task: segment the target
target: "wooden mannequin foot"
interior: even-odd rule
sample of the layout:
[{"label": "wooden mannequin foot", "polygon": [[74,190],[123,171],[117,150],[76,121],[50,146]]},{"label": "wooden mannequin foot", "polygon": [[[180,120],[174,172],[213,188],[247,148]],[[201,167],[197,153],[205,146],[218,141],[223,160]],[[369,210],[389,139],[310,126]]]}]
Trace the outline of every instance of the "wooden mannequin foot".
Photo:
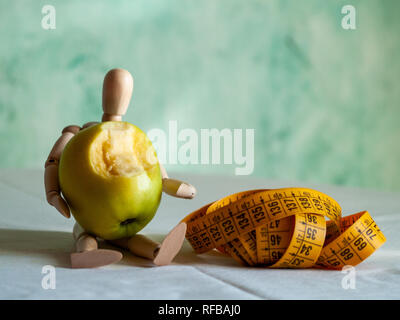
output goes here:
[{"label": "wooden mannequin foot", "polygon": [[122,259],[122,254],[118,251],[106,249],[98,249],[94,250],[87,251],[74,253],[71,254],[71,264],[72,268],[94,268],[107,265],[118,262]]},{"label": "wooden mannequin foot", "polygon": [[153,261],[154,264],[161,266],[170,264],[182,247],[186,232],[186,223],[181,223],[170,231],[170,232],[166,237],[159,248]]}]

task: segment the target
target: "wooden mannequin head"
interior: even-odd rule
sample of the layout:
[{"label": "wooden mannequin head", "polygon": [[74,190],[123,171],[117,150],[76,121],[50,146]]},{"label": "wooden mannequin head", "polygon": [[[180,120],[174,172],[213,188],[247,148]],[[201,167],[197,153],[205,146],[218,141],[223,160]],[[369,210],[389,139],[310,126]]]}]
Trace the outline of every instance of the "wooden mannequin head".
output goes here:
[{"label": "wooden mannequin head", "polygon": [[103,100],[102,98],[103,114],[102,121],[121,121],[122,117],[126,112],[132,95],[133,87],[133,79],[131,74],[127,70],[121,69],[111,69],[106,75],[104,79],[103,86]]}]

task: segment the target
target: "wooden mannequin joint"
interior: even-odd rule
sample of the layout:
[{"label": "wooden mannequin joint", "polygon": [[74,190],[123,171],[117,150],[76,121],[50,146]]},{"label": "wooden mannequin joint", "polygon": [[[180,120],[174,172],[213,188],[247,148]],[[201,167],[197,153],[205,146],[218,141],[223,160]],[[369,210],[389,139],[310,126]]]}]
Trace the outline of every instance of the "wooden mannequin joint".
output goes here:
[{"label": "wooden mannequin joint", "polygon": [[82,128],[76,125],[71,125],[66,127],[62,130],[62,134],[69,132],[70,133],[74,134],[74,135],[78,133],[81,129]]},{"label": "wooden mannequin joint", "polygon": [[122,120],[122,116],[121,115],[117,115],[113,114],[104,113],[102,117],[102,122],[111,121],[120,121]]},{"label": "wooden mannequin joint", "polygon": [[46,168],[51,165],[56,165],[57,167],[59,163],[59,159],[52,157],[50,157],[46,160],[45,165],[44,167]]}]

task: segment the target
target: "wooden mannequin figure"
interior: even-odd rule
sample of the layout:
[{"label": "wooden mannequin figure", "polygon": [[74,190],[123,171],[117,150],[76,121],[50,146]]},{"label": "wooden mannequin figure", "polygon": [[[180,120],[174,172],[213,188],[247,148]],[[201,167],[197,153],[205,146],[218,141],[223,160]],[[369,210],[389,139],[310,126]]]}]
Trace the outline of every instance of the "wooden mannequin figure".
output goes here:
[{"label": "wooden mannequin figure", "polygon": [[[110,241],[115,245],[130,250],[133,254],[150,259],[157,265],[166,265],[170,263],[179,251],[183,243],[186,231],[186,223],[180,223],[167,235],[161,244],[155,242],[142,235],[137,234],[132,237]],[[133,78],[128,71],[121,69],[112,69],[105,75],[103,86],[103,111],[102,122],[109,121],[121,121],[123,116],[126,112],[132,95],[133,87]],[[46,196],[48,203],[56,208],[66,218],[70,218],[70,210],[66,201],[61,195],[58,177],[58,164],[64,148],[71,138],[81,130],[96,124],[99,122],[88,122],[81,127],[73,125],[68,126],[62,130],[62,134],[53,147],[45,164],[45,176],[44,174]],[[76,252],[71,253],[71,264],[73,268],[87,268],[103,266],[119,261],[123,256],[118,250],[98,249],[97,236],[86,232],[79,224],[75,223],[73,233],[76,245]],[[169,178],[164,168],[159,163],[162,177],[162,191],[170,195],[181,198],[190,199],[195,196],[196,190],[192,185]]]}]

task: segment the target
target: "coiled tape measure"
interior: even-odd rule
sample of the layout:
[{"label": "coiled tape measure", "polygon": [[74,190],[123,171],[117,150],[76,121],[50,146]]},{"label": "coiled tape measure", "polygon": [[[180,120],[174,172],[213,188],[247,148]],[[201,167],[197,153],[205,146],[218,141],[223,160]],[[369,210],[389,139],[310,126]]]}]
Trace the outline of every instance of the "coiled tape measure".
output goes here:
[{"label": "coiled tape measure", "polygon": [[197,253],[203,253],[216,248],[220,251],[229,255],[242,264],[250,266],[263,266],[271,268],[307,268],[314,267],[334,269],[340,269],[347,265],[355,266],[367,258],[387,240],[367,211],[361,212],[342,218],[340,206],[334,199],[323,193],[315,190],[304,188],[283,188],[281,189],[265,189],[245,191],[228,196],[205,206],[190,214],[182,220],[187,224],[186,238]]}]

